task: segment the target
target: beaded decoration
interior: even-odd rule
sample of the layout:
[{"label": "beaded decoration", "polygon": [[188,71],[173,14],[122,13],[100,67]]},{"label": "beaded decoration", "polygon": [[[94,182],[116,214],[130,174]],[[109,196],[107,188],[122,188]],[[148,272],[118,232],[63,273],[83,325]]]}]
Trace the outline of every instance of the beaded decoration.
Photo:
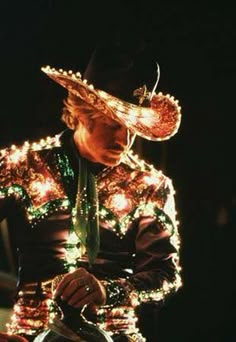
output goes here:
[{"label": "beaded decoration", "polygon": [[167,140],[177,133],[180,125],[181,117],[181,108],[175,98],[169,94],[165,95],[161,92],[157,94],[152,92],[150,98],[150,106],[146,107],[138,106],[134,104],[126,102],[99,89],[94,89],[93,84],[88,84],[86,79],[82,79],[81,74],[78,72],[74,73],[72,70],[66,71],[62,69],[57,70],[48,66],[40,68],[41,70],[57,83],[64,87],[70,92],[77,96],[90,105],[111,118],[118,121],[123,125],[142,137],[149,140],[158,141]]}]

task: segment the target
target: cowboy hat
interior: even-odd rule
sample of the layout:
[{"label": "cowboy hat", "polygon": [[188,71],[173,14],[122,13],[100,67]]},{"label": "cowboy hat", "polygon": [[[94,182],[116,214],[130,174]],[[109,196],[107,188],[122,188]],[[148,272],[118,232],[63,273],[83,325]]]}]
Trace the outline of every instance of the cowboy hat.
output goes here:
[{"label": "cowboy hat", "polygon": [[[98,48],[93,55],[87,67],[83,79],[79,72],[67,71],[60,69],[58,70],[49,66],[43,67],[40,69],[51,78],[72,93],[102,113],[119,122],[136,134],[146,139],[156,141],[166,140],[173,136],[178,130],[181,119],[181,109],[174,97],[169,94],[165,95],[161,92],[157,93],[153,90],[149,91],[146,86],[140,86],[134,78],[138,71],[133,68],[138,63],[134,63],[134,58],[120,53],[117,48],[109,51],[110,55],[104,48]],[[135,95],[139,99],[139,103],[137,104],[131,102]],[[144,69],[142,64],[142,70]]]}]

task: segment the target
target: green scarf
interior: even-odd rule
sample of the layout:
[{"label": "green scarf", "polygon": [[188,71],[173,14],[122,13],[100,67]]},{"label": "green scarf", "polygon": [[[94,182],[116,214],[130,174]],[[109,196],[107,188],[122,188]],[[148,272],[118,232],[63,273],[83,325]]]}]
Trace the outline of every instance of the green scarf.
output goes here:
[{"label": "green scarf", "polygon": [[80,157],[79,160],[79,166],[78,189],[76,203],[76,213],[74,225],[74,231],[78,236],[82,244],[86,249],[90,265],[95,262],[99,249],[100,242],[99,229],[98,197],[97,190],[96,178],[92,172],[88,170],[88,165],[86,160]]}]

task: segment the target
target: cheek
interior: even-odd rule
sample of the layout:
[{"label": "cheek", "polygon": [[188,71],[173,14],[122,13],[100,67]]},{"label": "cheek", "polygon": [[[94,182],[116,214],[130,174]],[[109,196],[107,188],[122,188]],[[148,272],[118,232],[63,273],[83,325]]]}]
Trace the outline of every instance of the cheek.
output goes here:
[{"label": "cheek", "polygon": [[104,149],[106,151],[109,147],[111,145],[111,141],[112,140],[108,139],[109,132],[108,131],[105,137],[103,134],[99,134],[92,138],[90,142],[90,147],[94,152],[98,154],[103,153]]},{"label": "cheek", "polygon": [[99,135],[98,139],[101,145],[105,146],[109,146],[114,140],[114,135],[110,129],[108,127],[107,130]]}]

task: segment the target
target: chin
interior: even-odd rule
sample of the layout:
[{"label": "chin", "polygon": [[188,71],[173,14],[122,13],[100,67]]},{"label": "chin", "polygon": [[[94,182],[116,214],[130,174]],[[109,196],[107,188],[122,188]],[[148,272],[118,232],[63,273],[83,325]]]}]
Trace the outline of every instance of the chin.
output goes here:
[{"label": "chin", "polygon": [[121,160],[121,158],[117,159],[111,158],[107,158],[105,159],[101,162],[101,163],[108,166],[118,166],[116,165],[120,164]]}]

